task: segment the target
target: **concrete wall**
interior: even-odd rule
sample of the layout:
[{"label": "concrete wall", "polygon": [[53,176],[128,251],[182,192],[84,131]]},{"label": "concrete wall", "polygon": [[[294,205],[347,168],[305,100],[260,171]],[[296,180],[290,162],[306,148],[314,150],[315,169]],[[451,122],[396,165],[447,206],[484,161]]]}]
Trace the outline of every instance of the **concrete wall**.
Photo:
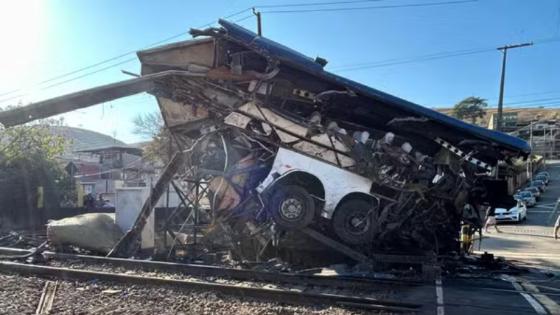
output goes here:
[{"label": "concrete wall", "polygon": [[[130,229],[134,223],[144,203],[149,196],[150,191],[150,187],[125,187],[116,189],[115,208],[115,219],[116,223],[124,233],[125,232]],[[141,234],[143,249],[149,249],[154,247],[155,231],[155,224],[154,213],[152,212],[147,221],[146,225]],[[171,189],[169,196],[169,207],[175,208],[179,203],[179,199],[175,191]],[[166,192],[157,203],[155,207],[166,207],[167,203]]]}]

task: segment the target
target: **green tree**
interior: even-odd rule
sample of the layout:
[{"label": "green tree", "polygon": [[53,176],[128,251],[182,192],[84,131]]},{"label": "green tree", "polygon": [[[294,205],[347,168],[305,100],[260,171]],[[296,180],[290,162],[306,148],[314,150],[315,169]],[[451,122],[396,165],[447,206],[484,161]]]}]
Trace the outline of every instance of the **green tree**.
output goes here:
[{"label": "green tree", "polygon": [[458,118],[464,120],[470,120],[475,125],[477,118],[482,118],[486,113],[485,109],[488,105],[486,100],[482,98],[478,97],[471,96],[466,98],[455,105],[453,109],[453,115]]},{"label": "green tree", "polygon": [[59,207],[61,202],[73,193],[73,187],[66,185],[70,180],[63,167],[57,158],[63,153],[65,142],[63,137],[53,135],[49,130],[54,121],[43,121],[37,124],[18,126],[0,131],[0,215],[6,217],[23,225],[34,225],[42,222],[44,213],[37,210],[38,186],[43,188],[43,204],[45,209]]},{"label": "green tree", "polygon": [[138,114],[133,120],[134,127],[133,132],[143,137],[151,139],[143,148],[143,156],[148,160],[154,162],[160,162],[166,164],[177,149],[172,140],[171,134],[164,124],[161,114],[158,112],[150,112],[152,113]]}]

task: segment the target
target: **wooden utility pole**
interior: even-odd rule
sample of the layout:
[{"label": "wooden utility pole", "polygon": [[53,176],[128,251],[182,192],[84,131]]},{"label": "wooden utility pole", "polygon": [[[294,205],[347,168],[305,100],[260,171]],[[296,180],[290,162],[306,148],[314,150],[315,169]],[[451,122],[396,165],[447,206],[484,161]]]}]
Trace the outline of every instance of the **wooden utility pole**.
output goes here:
[{"label": "wooden utility pole", "polygon": [[496,130],[500,131],[503,130],[503,98],[504,94],[505,76],[506,65],[507,55],[507,50],[510,49],[524,47],[534,45],[531,41],[530,43],[526,43],[513,45],[507,45],[496,48],[501,51],[503,54],[502,67],[500,85],[500,89],[498,106],[497,119],[497,123]]},{"label": "wooden utility pole", "polygon": [[253,14],[257,17],[257,32],[258,36],[262,36],[262,30],[261,17],[261,13],[259,12],[253,7],[252,10]]},{"label": "wooden utility pole", "polygon": [[[529,156],[529,175],[528,173],[529,180],[532,180],[533,168],[532,158],[530,154]],[[530,124],[530,143],[531,151],[533,148],[533,123],[535,123],[531,121]]]}]

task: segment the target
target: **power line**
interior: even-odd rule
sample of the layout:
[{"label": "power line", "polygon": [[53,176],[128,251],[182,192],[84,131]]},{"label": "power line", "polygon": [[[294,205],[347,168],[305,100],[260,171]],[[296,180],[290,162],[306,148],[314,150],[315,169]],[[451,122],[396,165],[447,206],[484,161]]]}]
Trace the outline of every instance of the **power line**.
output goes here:
[{"label": "power line", "polygon": [[[555,90],[557,91],[548,91],[538,92],[528,93],[518,94],[508,95],[507,99],[522,98],[529,96],[537,96],[555,94],[559,94],[560,90]],[[514,103],[529,102],[533,102],[531,99],[527,100],[512,102],[507,103],[504,105],[517,105]],[[483,98],[486,100],[497,100],[497,96],[492,98]],[[491,106],[497,106],[497,104],[495,104]],[[436,108],[442,106],[435,106]]]},{"label": "power line", "polygon": [[[560,105],[560,96],[559,98],[539,99],[529,100],[521,102],[517,102],[503,103],[510,108],[518,109],[529,108],[547,107]],[[451,108],[454,106],[431,106],[431,108]],[[490,108],[497,108],[497,104],[492,104],[494,105],[490,105]]]},{"label": "power line", "polygon": [[513,102],[506,103],[505,105],[515,105],[529,103],[534,103],[539,102],[537,103],[543,102],[560,101],[560,97],[554,97],[552,98],[546,98],[530,100],[521,101]]},{"label": "power line", "polygon": [[285,4],[263,5],[259,5],[254,7],[261,8],[268,8],[289,7],[294,7],[315,6],[337,5],[340,4],[353,4],[358,3],[375,2],[388,1],[386,0],[357,0],[353,1],[343,1],[321,2],[299,3]]},{"label": "power line", "polygon": [[136,58],[130,58],[125,60],[94,71],[89,72],[76,77],[75,77],[59,82],[49,85],[41,89],[43,90],[58,86],[78,79],[91,75],[110,69],[136,60]]},{"label": "power line", "polygon": [[[69,72],[62,74],[40,82],[40,84],[46,83],[66,76],[70,75],[93,68],[98,66],[121,58],[131,54],[135,54],[139,49],[134,49],[136,50],[131,50],[119,55],[101,61]],[[159,45],[171,40],[175,39],[186,34],[184,30],[183,32],[178,33],[164,39],[154,42],[144,47],[144,49]],[[240,14],[246,12],[251,8],[246,8],[246,9],[239,11],[225,17],[225,18],[229,18]],[[214,22],[206,23],[198,28],[206,27],[211,25],[216,21],[212,21]]]},{"label": "power line", "polygon": [[[138,50],[132,50],[125,53],[101,61],[81,68],[65,73],[61,74],[39,82],[40,85],[46,83],[77,73],[94,68],[96,67],[124,57],[134,53]],[[179,33],[159,41],[153,43],[145,47],[147,48],[161,44],[184,35],[186,33],[184,32]]]},{"label": "power line", "polygon": [[[75,77],[59,82],[43,87],[40,89],[41,91],[45,90],[61,85],[92,75],[101,72],[118,66],[124,64],[131,62],[136,60],[136,58],[130,58],[125,60],[94,71],[88,72],[84,74]],[[7,98],[1,99],[0,102],[1,103],[16,99],[25,96],[29,95],[31,93],[24,93],[18,95]]]},{"label": "power line", "polygon": [[[125,64],[136,60],[136,58],[134,57],[112,65],[81,75],[67,80],[50,85],[42,89],[46,89],[58,86],[78,79],[91,75]],[[151,44],[149,47],[155,46],[175,38],[179,36],[174,36],[163,40],[156,43]],[[253,16],[252,14],[234,21],[239,22],[247,19]],[[237,15],[246,11],[247,9],[230,16],[229,17]],[[213,23],[208,23],[198,28],[200,28],[211,25]],[[182,35],[185,33],[181,33],[181,37]]]},{"label": "power line", "polygon": [[422,56],[399,59],[391,59],[383,61],[370,63],[349,65],[342,67],[331,69],[337,72],[345,72],[361,70],[404,64],[420,62],[454,57],[477,54],[493,51],[493,49],[479,49],[477,50],[466,50],[451,52],[446,52],[427,55]]},{"label": "power line", "polygon": [[[391,59],[378,62],[369,63],[353,64],[337,67],[338,71],[353,71],[381,67],[410,63],[467,55],[485,52],[491,50],[483,49],[478,50],[464,50],[460,51],[444,52],[421,56],[402,59]],[[123,57],[136,52],[136,49],[122,54],[73,71],[56,76],[39,82],[38,85],[48,83],[86,70],[91,69],[112,61],[117,60]],[[336,1],[326,2],[304,3],[281,4],[275,5],[263,5],[257,7],[280,7],[341,4],[367,2],[386,1],[384,0],[358,0],[356,1]],[[135,60],[137,58],[131,58],[121,62],[60,82],[46,86],[42,90],[58,86],[99,72],[104,71]],[[437,5],[450,4],[469,2],[474,2],[477,0],[468,0],[466,1],[453,1],[407,5],[381,6],[371,7],[372,8],[378,8]],[[158,45],[183,35],[185,33],[182,32],[151,44],[146,47],[147,48]],[[29,93],[24,93],[11,97],[0,100],[0,102],[3,102],[31,94]],[[548,43],[560,40],[559,38],[549,38],[535,42],[538,43]],[[247,8],[224,17],[226,19],[250,10],[252,8]],[[234,21],[239,22],[249,19],[254,15],[251,14]],[[0,96],[9,95],[22,90],[19,89],[0,94]],[[214,21],[198,27],[200,28],[212,25]],[[349,9],[354,8],[335,8],[332,10]],[[366,9],[370,7],[361,7]]]},{"label": "power line", "polygon": [[[99,66],[122,58],[129,55],[134,54],[138,51],[138,49],[133,50],[121,54],[95,63],[81,68],[40,81],[34,85],[36,86],[41,85],[87,70],[94,68]],[[171,36],[150,44],[141,49],[145,49],[162,44],[169,41],[177,38],[186,34],[186,30]],[[103,68],[98,71],[89,72],[89,75],[104,71],[136,59],[137,58],[132,58],[107,67]],[[251,8],[244,9],[224,17],[226,19],[239,15],[251,9]],[[49,88],[73,81],[72,79],[67,80],[50,85],[44,88]],[[29,93],[24,93],[14,97],[0,100],[2,102],[14,99],[23,96],[29,95]],[[0,96],[3,96],[15,93],[21,91],[21,89],[17,89],[0,94]],[[213,21],[197,27],[199,28],[208,27],[215,23],[215,21]],[[81,75],[73,79],[80,79],[88,75]],[[243,18],[242,20],[248,18],[252,15]]]},{"label": "power line", "polygon": [[[418,56],[403,58],[396,58],[384,60],[383,61],[371,62],[356,63],[338,66],[330,68],[328,70],[339,72],[354,71],[396,65],[419,62],[434,60],[453,57],[476,54],[495,51],[495,48],[481,48],[479,49],[471,49],[452,51],[442,52]],[[560,38],[550,38],[538,40],[534,42],[535,45],[539,44],[543,44],[560,41]]]},{"label": "power line", "polygon": [[433,53],[425,55],[407,57],[403,58],[396,58],[388,59],[381,61],[369,62],[355,63],[337,66],[332,67],[330,70],[339,70],[347,68],[361,67],[387,63],[392,62],[396,62],[405,61],[413,59],[418,59],[430,57],[445,56],[449,54],[453,54],[473,51],[476,49],[469,49],[467,50],[449,51]]},{"label": "power line", "polygon": [[[536,92],[529,93],[517,94],[512,95],[508,95],[508,99],[515,98],[522,98],[528,96],[534,96],[545,95],[556,94],[560,93],[560,89],[555,91]],[[486,100],[496,100],[497,98],[498,97],[495,97],[491,98],[486,98]]]},{"label": "power line", "polygon": [[11,94],[16,92],[20,90],[21,89],[13,89],[15,90],[8,91],[0,94],[0,96],[3,96]]},{"label": "power line", "polygon": [[253,17],[255,15],[251,14],[249,15],[248,15],[239,19],[234,21],[234,22],[238,23],[246,20]]},{"label": "power line", "polygon": [[274,10],[262,11],[262,13],[276,14],[297,13],[329,12],[342,11],[351,11],[364,10],[383,9],[400,8],[415,7],[424,7],[433,6],[450,5],[466,3],[475,2],[479,0],[461,0],[457,1],[450,1],[436,2],[424,3],[410,4],[394,5],[372,6],[353,7],[331,8],[302,9],[294,10]]},{"label": "power line", "polygon": [[509,107],[509,108],[514,109],[520,109],[539,108],[545,109],[552,108],[558,108],[556,107],[560,104],[559,100],[555,102],[543,103],[531,103],[514,105]]}]

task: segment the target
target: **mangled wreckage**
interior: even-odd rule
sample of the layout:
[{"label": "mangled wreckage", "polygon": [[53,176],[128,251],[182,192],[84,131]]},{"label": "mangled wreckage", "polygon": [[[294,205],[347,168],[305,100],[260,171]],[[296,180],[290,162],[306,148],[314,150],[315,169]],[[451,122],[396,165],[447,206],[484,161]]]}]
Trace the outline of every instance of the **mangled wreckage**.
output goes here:
[{"label": "mangled wreckage", "polygon": [[[477,210],[494,201],[488,192],[488,182],[496,176],[498,162],[527,157],[531,148],[523,140],[466,123],[325,71],[326,59],[313,59],[222,19],[221,27],[190,31],[195,39],[138,52],[143,74],[137,78],[68,95],[0,113],[0,122],[9,126],[146,91],[156,96],[163,117],[177,144],[183,151],[168,166],[143,209],[136,226],[141,226],[163,187],[173,180],[188,188],[193,178],[206,184],[209,217],[234,227],[250,224],[253,232],[266,230],[276,244],[284,231],[309,227],[362,252],[387,249],[416,249],[441,252],[456,250],[461,222],[480,228],[481,220]],[[128,243],[138,234],[133,228],[120,243]],[[203,201],[194,202],[201,207]]]}]

